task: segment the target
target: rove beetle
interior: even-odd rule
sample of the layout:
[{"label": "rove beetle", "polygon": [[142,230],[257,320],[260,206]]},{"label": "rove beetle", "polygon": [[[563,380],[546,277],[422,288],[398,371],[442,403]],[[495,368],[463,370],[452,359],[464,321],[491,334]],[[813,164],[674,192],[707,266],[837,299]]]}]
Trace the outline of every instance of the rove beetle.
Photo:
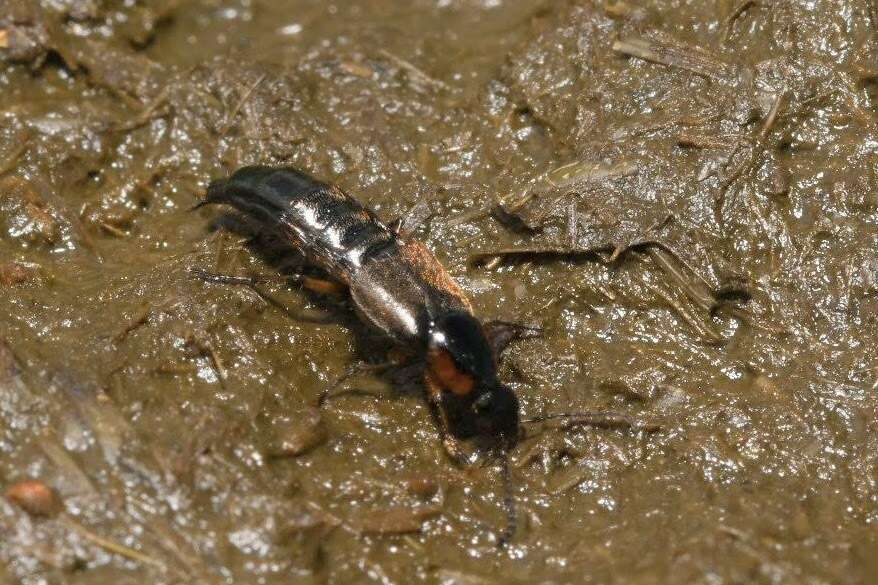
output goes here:
[{"label": "rove beetle", "polygon": [[361,318],[405,348],[413,349],[426,364],[424,380],[441,427],[444,445],[455,460],[463,457],[455,438],[477,437],[490,440],[496,447],[507,449],[517,442],[519,434],[519,405],[515,394],[498,379],[496,357],[482,323],[473,313],[471,303],[434,255],[417,240],[406,238],[381,222],[377,216],[341,189],[318,180],[294,168],[253,166],[240,169],[229,178],[212,182],[201,204],[226,204],[261,224],[275,229],[330,278],[347,287],[354,306]]},{"label": "rove beetle", "polygon": [[[305,255],[307,261],[323,271],[332,283],[345,287],[360,318],[412,353],[423,363],[423,380],[447,453],[457,462],[467,461],[459,439],[473,439],[501,458],[508,524],[499,542],[505,545],[515,532],[515,513],[511,496],[508,454],[521,436],[518,398],[498,377],[498,358],[502,326],[507,326],[506,342],[516,334],[508,335],[509,328],[523,330],[528,328],[500,322],[484,323],[475,315],[467,297],[430,250],[421,243],[387,226],[372,212],[337,186],[330,185],[292,167],[249,166],[238,170],[228,178],[211,182],[199,207],[210,204],[227,204],[259,225],[271,230]],[[325,282],[314,290],[330,290],[330,283]],[[554,415],[550,418],[569,417],[574,415]]]}]

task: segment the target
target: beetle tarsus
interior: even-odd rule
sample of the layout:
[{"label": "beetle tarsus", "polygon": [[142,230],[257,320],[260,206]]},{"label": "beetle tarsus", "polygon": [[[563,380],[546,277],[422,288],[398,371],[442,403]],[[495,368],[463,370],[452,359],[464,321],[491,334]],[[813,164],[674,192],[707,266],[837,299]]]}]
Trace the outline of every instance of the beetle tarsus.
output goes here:
[{"label": "beetle tarsus", "polygon": [[510,345],[521,340],[540,337],[544,330],[541,328],[519,323],[500,320],[492,320],[484,324],[486,335],[494,353],[499,359]]}]

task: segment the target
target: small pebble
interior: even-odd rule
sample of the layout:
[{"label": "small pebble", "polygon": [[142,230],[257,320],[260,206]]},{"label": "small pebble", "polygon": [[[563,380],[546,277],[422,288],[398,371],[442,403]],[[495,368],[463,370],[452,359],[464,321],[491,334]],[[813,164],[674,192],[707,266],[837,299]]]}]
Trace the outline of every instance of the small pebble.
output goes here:
[{"label": "small pebble", "polygon": [[60,510],[60,502],[54,490],[41,481],[37,480],[24,480],[11,485],[5,492],[6,498],[33,516],[52,516]]},{"label": "small pebble", "polygon": [[417,533],[422,530],[422,525],[427,521],[441,514],[441,508],[436,506],[420,508],[394,507],[372,510],[359,514],[361,515],[350,523],[356,529],[363,533],[390,535]]},{"label": "small pebble", "polygon": [[5,264],[0,264],[0,286],[14,286],[25,282],[32,278],[34,272],[30,268],[17,262],[10,262]]},{"label": "small pebble", "polygon": [[355,61],[345,61],[340,64],[340,69],[344,72],[351,75],[367,79],[373,77],[374,71],[366,65]]},{"label": "small pebble", "polygon": [[414,474],[404,480],[403,484],[408,492],[413,495],[426,499],[433,497],[439,491],[439,485],[435,479],[425,474]]}]

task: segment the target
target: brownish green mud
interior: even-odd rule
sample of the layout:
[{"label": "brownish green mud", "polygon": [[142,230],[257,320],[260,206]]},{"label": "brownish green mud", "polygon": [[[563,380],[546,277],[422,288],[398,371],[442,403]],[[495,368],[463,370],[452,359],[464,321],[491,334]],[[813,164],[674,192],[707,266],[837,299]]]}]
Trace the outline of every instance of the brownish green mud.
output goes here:
[{"label": "brownish green mud", "polygon": [[[4,583],[388,583],[862,584],[878,582],[878,38],[875,0],[723,1],[319,0],[4,0],[0,7],[0,488],[0,580]],[[272,276],[274,268],[218,223],[215,210],[190,211],[209,180],[254,162],[293,164],[344,185],[390,220],[426,201],[430,213],[417,232],[471,294],[481,315],[538,325],[544,336],[513,346],[503,372],[520,396],[525,414],[606,409],[627,415],[635,426],[534,424],[514,454],[514,481],[522,527],[507,550],[495,547],[503,523],[502,485],[495,467],[454,468],[444,456],[429,412],[416,390],[364,375],[348,383],[372,394],[338,397],[322,413],[311,408],[317,396],[359,358],[380,359],[380,342],[351,326],[352,315],[279,282],[262,290],[202,283],[189,270]]]}]

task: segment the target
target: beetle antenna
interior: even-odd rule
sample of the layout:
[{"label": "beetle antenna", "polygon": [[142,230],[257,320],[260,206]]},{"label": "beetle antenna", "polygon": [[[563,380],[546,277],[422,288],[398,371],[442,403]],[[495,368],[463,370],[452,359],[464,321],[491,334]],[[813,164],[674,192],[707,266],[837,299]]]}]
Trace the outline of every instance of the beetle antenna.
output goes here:
[{"label": "beetle antenna", "polygon": [[534,423],[552,420],[568,420],[575,424],[610,429],[633,429],[654,432],[661,430],[661,425],[647,421],[643,421],[620,412],[614,411],[580,411],[582,412],[546,413],[528,418],[522,419],[522,423]]},{"label": "beetle antenna", "polygon": [[515,535],[517,528],[517,514],[514,496],[512,490],[512,481],[510,468],[508,451],[504,451],[501,457],[501,474],[503,486],[503,503],[506,514],[506,525],[497,543],[499,548],[505,548],[510,542]]}]

